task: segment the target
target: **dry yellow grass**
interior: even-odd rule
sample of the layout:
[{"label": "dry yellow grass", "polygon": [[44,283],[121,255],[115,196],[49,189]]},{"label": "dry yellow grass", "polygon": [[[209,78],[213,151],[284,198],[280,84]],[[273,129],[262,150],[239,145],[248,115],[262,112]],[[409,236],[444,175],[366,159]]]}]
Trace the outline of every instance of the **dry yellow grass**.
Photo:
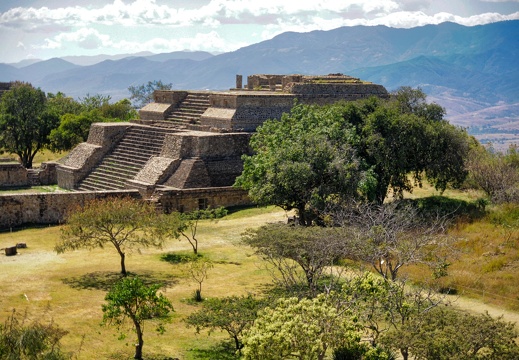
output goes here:
[{"label": "dry yellow grass", "polygon": [[[47,321],[51,320],[70,332],[62,341],[67,351],[76,351],[83,344],[78,359],[129,359],[133,354],[133,347],[125,341],[118,341],[116,328],[100,326],[102,315],[101,307],[108,286],[119,274],[119,257],[113,248],[80,250],[58,255],[52,250],[60,234],[59,227],[50,227],[0,234],[0,247],[11,246],[18,242],[27,242],[28,249],[20,249],[17,256],[0,256],[0,322],[4,320],[14,308],[19,312],[28,311],[30,317]],[[267,222],[286,220],[285,212],[278,209],[268,209],[246,210],[246,218],[237,213],[217,222],[201,221],[199,232],[200,245],[199,252],[216,263],[203,285],[202,295],[206,297],[228,296],[256,292],[270,281],[268,274],[261,269],[258,259],[248,249],[235,246],[242,231],[249,227],[259,226]],[[155,334],[152,324],[146,324],[144,353],[190,359],[200,358],[194,349],[211,347],[227,335],[215,333],[208,338],[206,334],[196,335],[194,329],[187,329],[182,320],[198,308],[189,301],[196,286],[182,270],[182,265],[172,264],[161,260],[161,256],[168,253],[191,252],[190,245],[185,241],[170,240],[163,249],[144,249],[140,253],[133,253],[127,257],[127,269],[150,281],[161,281],[167,284],[162,290],[172,302],[175,309],[172,323],[167,325],[167,332],[161,336]],[[134,339],[130,334],[128,340]]]}]

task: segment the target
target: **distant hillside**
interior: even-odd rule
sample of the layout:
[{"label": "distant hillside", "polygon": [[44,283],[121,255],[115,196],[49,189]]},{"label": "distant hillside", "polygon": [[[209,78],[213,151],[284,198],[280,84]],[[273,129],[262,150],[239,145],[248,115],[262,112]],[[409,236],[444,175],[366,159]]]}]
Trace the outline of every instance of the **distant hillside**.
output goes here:
[{"label": "distant hillside", "polygon": [[107,60],[87,66],[80,66],[69,61],[54,59],[19,68],[0,64],[0,81],[24,80],[51,92],[61,91],[74,97],[97,93],[109,94],[114,100],[129,96],[127,86],[142,84],[154,79],[173,84],[175,89],[227,89],[234,86],[235,74],[249,75],[259,73],[288,74],[294,73],[313,74],[344,73],[384,85],[390,91],[404,85],[423,88],[432,99],[445,106],[453,119],[489,108],[499,109],[498,105],[513,104],[519,102],[519,20],[470,27],[449,23],[405,29],[398,29],[381,26],[368,27],[364,26],[344,27],[328,31],[315,31],[307,33],[286,32],[266,41],[216,56],[201,52],[178,52],[154,55],[148,53],[128,56],[117,60]]},{"label": "distant hillside", "polygon": [[144,57],[150,60],[161,62],[172,59],[189,59],[198,61],[207,59],[213,56],[215,56],[210,53],[202,51],[176,51],[176,52],[156,54],[149,52],[142,52],[134,54],[105,55],[89,56],[72,56],[64,57],[63,59],[77,65],[86,66],[94,65],[107,60],[119,60],[130,57]]}]

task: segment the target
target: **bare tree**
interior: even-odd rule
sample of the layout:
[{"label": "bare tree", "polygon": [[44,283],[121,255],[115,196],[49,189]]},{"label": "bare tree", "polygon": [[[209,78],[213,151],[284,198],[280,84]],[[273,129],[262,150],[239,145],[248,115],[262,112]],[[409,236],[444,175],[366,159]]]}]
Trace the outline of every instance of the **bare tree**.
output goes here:
[{"label": "bare tree", "polygon": [[427,265],[436,270],[441,269],[445,270],[452,240],[446,233],[448,217],[436,215],[425,218],[420,215],[416,207],[402,202],[392,202],[392,203],[380,205],[368,203],[360,203],[336,208],[330,215],[335,224],[339,225],[347,248],[347,257],[369,263],[381,275],[387,279],[396,280],[399,271],[403,266],[422,263]]},{"label": "bare tree", "polygon": [[250,246],[270,265],[271,273],[275,282],[289,289],[305,284],[312,293],[316,293],[319,282],[329,275],[335,260],[339,259],[346,254],[346,245],[335,228],[290,226],[278,224],[272,224],[255,229],[248,229],[242,236],[243,243]]}]

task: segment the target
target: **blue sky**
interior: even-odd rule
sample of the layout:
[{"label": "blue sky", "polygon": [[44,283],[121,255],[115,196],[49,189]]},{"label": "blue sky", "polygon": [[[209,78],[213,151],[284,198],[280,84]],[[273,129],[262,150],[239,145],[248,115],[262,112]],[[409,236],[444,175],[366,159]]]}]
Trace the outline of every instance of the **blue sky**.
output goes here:
[{"label": "blue sky", "polygon": [[74,55],[123,54],[147,51],[158,53],[185,50],[200,50],[212,52],[225,52],[265,40],[287,31],[307,32],[314,30],[328,30],[342,26],[367,25],[384,25],[394,27],[406,28],[450,21],[469,26],[519,18],[519,0],[186,0],[0,0],[0,62],[10,63],[33,58],[44,59]]}]

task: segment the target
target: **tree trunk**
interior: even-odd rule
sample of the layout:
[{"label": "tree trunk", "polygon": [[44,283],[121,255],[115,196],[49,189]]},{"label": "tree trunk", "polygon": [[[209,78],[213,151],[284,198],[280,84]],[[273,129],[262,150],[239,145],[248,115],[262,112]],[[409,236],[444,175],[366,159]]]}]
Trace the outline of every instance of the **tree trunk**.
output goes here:
[{"label": "tree trunk", "polygon": [[299,218],[299,224],[303,226],[308,226],[307,223],[306,215],[305,210],[305,206],[304,204],[297,206],[297,210]]},{"label": "tree trunk", "polygon": [[235,343],[236,350],[241,354],[241,350],[243,347],[243,346],[240,341],[239,342],[238,336],[233,336]]},{"label": "tree trunk", "polygon": [[134,322],[136,330],[138,342],[135,346],[136,350],[135,349],[135,354],[134,359],[142,360],[143,337],[143,335],[142,330],[139,323],[138,322],[134,320]]},{"label": "tree trunk", "polygon": [[126,277],[127,273],[125,265],[125,253],[123,252],[119,252],[121,258],[120,262],[121,266],[121,274]]},{"label": "tree trunk", "polygon": [[407,347],[406,349],[401,349],[401,353],[403,358],[403,360],[408,360],[408,356],[409,356]]}]

